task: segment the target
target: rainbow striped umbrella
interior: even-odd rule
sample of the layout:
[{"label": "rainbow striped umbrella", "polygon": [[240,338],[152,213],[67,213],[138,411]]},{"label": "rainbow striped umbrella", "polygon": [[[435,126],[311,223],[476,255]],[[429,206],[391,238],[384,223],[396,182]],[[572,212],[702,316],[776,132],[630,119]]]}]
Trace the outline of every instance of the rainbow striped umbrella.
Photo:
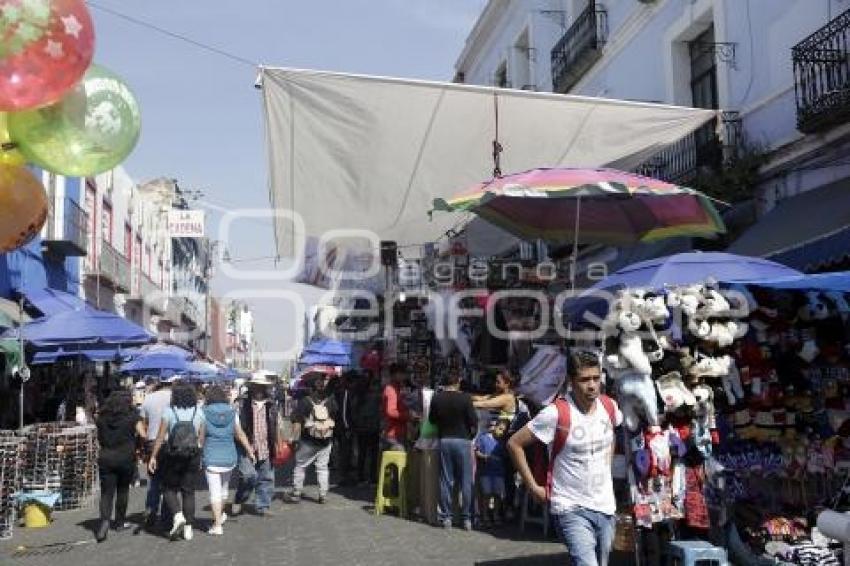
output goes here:
[{"label": "rainbow striped umbrella", "polygon": [[496,178],[476,185],[449,200],[434,199],[434,210],[473,212],[490,222],[522,238],[586,244],[628,245],[679,236],[695,236],[706,237],[725,232],[725,227],[711,200],[699,191],[643,176],[611,169],[555,168],[540,168]]}]

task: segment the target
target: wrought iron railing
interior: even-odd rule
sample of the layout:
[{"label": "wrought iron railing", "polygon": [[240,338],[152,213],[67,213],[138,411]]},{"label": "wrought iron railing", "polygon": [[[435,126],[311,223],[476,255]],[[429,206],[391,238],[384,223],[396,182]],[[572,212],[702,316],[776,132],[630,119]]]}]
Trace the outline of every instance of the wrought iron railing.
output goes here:
[{"label": "wrought iron railing", "polygon": [[570,90],[601,55],[601,49],[607,37],[607,12],[593,0],[589,0],[586,8],[582,11],[552,50],[551,55],[551,65],[554,92],[566,93]]},{"label": "wrought iron railing", "polygon": [[847,45],[850,40],[850,10],[847,10],[792,48],[792,58],[794,70],[798,130],[807,133],[817,131],[847,121],[850,117],[850,50]]},{"label": "wrought iron railing", "polygon": [[668,146],[637,167],[636,172],[640,174],[677,184],[687,184],[693,182],[701,171],[719,168],[722,164],[724,146],[716,132],[716,120],[712,120],[699,129]]},{"label": "wrought iron railing", "polygon": [[101,277],[105,278],[113,283],[115,287],[121,289],[126,292],[130,290],[130,265],[128,260],[110,244],[104,241],[101,245],[100,260],[99,264]]}]

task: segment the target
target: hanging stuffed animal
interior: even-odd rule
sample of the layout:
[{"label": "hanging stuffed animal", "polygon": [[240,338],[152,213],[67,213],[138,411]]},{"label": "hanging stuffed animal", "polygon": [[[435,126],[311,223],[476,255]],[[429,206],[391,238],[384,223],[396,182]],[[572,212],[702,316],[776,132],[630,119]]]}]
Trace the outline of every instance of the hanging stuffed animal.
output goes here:
[{"label": "hanging stuffed animal", "polygon": [[833,303],[835,310],[838,313],[842,320],[846,321],[850,312],[850,305],[845,298],[845,294],[837,291],[831,291],[824,294],[826,299],[827,299]]},{"label": "hanging stuffed animal", "polygon": [[696,400],[692,392],[683,383],[681,374],[677,371],[673,371],[660,377],[655,381],[658,392],[665,405],[665,412],[672,413],[684,405],[693,406],[696,404]]},{"label": "hanging stuffed animal", "polygon": [[619,395],[620,407],[624,416],[624,423],[629,430],[635,431],[639,428],[641,415],[645,417],[646,422],[651,426],[659,425],[658,410],[655,389],[649,373],[642,373],[630,369],[621,371],[616,377]]}]

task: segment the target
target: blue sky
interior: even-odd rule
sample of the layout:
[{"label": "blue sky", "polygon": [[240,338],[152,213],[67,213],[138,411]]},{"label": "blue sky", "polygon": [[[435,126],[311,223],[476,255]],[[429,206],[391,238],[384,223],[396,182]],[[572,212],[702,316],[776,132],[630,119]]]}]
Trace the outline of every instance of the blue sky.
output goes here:
[{"label": "blue sky", "polygon": [[[177,178],[183,188],[204,190],[210,233],[214,233],[219,214],[214,208],[268,207],[267,176],[260,92],[253,88],[256,71],[250,66],[180,41],[105,11],[112,10],[259,64],[450,81],[454,64],[485,0],[243,0],[239,2],[214,2],[198,0],[94,0],[90,4],[96,27],[96,61],[122,76],[135,92],[142,109],[143,128],[139,144],[124,165],[134,180],[143,181],[161,176]],[[294,311],[284,300],[249,299],[257,314],[256,327],[264,351],[280,351],[292,346],[296,323]],[[275,253],[270,222],[245,221],[227,246],[234,259],[270,257]],[[218,276],[214,287],[221,295],[242,286],[250,289],[292,289],[312,300],[320,294],[301,285],[258,282],[236,283]],[[241,263],[251,269],[274,269],[274,261],[262,260]]]}]

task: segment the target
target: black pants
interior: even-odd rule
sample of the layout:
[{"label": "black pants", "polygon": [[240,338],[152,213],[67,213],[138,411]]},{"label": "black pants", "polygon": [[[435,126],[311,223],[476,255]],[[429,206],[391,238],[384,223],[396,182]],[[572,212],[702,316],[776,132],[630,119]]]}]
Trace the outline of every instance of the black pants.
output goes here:
[{"label": "black pants", "polygon": [[165,460],[162,478],[164,493],[164,499],[171,515],[182,512],[187,523],[191,524],[195,515],[195,493],[200,467],[200,457],[186,458],[180,458],[168,456]]},{"label": "black pants", "polygon": [[116,462],[100,461],[99,470],[101,492],[100,501],[100,516],[102,520],[108,521],[112,517],[113,501],[115,510],[115,520],[120,523],[124,521],[126,517],[129,487],[133,476],[134,461]]},{"label": "black pants", "polygon": [[377,472],[379,464],[378,457],[379,434],[376,432],[368,432],[366,433],[357,433],[357,467],[358,479],[362,481],[368,480],[373,483],[377,483]]},{"label": "black pants", "polygon": [[354,436],[350,431],[340,431],[335,436],[336,445],[332,453],[335,458],[335,468],[340,474],[342,479],[347,478],[352,468],[352,460]]}]

